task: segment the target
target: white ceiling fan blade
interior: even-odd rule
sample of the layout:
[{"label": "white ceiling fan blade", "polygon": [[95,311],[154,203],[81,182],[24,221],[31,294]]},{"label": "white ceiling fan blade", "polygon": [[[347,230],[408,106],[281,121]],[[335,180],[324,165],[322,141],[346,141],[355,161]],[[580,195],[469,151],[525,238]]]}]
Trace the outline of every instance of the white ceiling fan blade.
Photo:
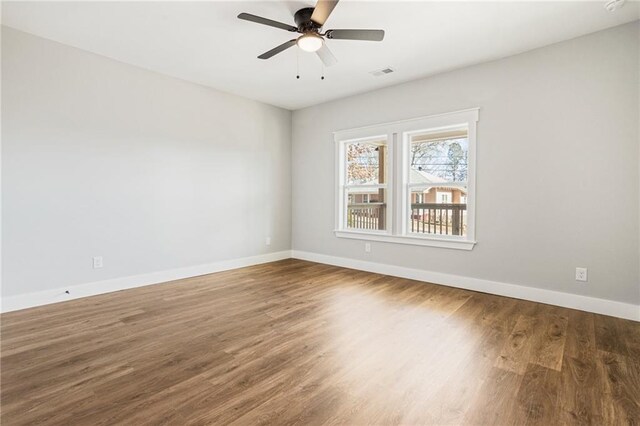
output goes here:
[{"label": "white ceiling fan blade", "polygon": [[337,60],[333,54],[327,46],[325,42],[322,47],[318,50],[317,49],[316,53],[321,60],[325,66],[329,67],[335,65],[337,62]]},{"label": "white ceiling fan blade", "polygon": [[313,13],[311,17],[311,20],[320,26],[323,26],[331,13],[336,6],[339,0],[318,0]]}]

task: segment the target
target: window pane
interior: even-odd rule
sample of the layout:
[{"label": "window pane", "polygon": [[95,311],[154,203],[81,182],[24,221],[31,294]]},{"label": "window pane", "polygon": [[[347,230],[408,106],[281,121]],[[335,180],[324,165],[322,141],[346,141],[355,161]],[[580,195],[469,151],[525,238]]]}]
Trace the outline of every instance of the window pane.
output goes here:
[{"label": "window pane", "polygon": [[467,236],[467,187],[443,184],[439,186],[428,186],[417,188],[412,188],[410,194],[410,213],[408,225],[408,231],[412,233],[438,235]]},{"label": "window pane", "polygon": [[386,141],[375,141],[371,142],[367,142],[349,143],[346,145],[347,177],[346,181],[347,185],[358,184],[383,184],[387,182],[386,173],[387,175],[387,150]]},{"label": "window pane", "polygon": [[468,133],[466,129],[462,129],[423,133],[411,136],[410,163],[410,183],[424,183],[463,182],[467,181],[468,159]]},{"label": "window pane", "polygon": [[347,191],[347,200],[346,227],[352,229],[386,230],[386,189],[376,189],[352,188]]}]

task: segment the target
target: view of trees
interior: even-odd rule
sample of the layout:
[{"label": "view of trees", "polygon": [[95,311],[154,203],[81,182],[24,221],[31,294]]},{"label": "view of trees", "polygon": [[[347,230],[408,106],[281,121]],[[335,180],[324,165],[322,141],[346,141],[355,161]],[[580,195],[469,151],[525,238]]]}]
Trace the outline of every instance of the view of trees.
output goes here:
[{"label": "view of trees", "polygon": [[379,149],[387,149],[384,147],[379,147],[370,143],[353,143],[347,145],[346,149],[347,171],[347,182],[351,184],[378,183],[379,169]]},{"label": "view of trees", "polygon": [[453,139],[411,144],[410,162],[413,169],[425,171],[425,172],[449,181],[464,181],[467,179],[468,161],[468,143],[466,138]]},{"label": "view of trees", "polygon": [[[411,143],[410,162],[412,169],[420,170],[448,181],[463,181],[467,180],[468,162],[468,143],[466,138]],[[377,183],[379,174],[379,149],[387,149],[372,143],[351,143],[346,146],[347,174],[347,183],[352,184]]]}]

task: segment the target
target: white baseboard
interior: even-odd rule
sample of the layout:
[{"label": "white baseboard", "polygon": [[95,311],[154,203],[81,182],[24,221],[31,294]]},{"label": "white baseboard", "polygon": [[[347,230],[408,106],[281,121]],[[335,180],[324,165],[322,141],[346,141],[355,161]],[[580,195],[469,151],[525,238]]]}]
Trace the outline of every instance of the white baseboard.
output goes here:
[{"label": "white baseboard", "polygon": [[640,321],[640,306],[621,302],[537,288],[448,274],[333,256],[295,250],[287,251],[278,252],[151,273],[106,280],[39,292],[0,298],[0,312],[7,312],[122,290],[234,269],[291,258],[305,260],[376,273],[427,282],[553,305],[618,317],[632,320]]},{"label": "white baseboard", "polygon": [[382,274],[482,292],[553,305],[601,314],[638,321],[640,321],[640,306],[621,302],[537,288],[448,274],[428,271],[372,262],[294,250],[292,252],[293,258]]},{"label": "white baseboard", "polygon": [[291,251],[285,251],[277,252],[242,258],[228,260],[206,264],[186,267],[101,281],[88,283],[62,288],[7,297],[3,297],[0,301],[0,312],[8,312],[33,307],[91,296],[165,282],[239,268],[291,258]]}]

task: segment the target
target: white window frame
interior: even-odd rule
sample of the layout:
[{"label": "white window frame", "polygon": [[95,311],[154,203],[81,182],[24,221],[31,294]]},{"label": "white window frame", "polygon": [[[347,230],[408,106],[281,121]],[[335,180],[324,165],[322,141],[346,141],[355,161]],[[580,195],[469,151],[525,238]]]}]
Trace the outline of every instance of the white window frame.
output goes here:
[{"label": "white window frame", "polygon": [[[354,138],[346,138],[336,142],[336,163],[338,171],[338,182],[336,218],[336,229],[343,229],[349,232],[373,234],[374,235],[391,235],[391,226],[393,213],[389,207],[392,198],[393,188],[390,182],[391,177],[393,174],[393,147],[389,140],[389,135],[383,134],[373,135]],[[377,142],[382,140],[386,141],[387,149],[386,160],[386,182],[383,184],[359,185],[350,185],[346,183],[346,145],[353,143]],[[387,190],[385,202],[386,207],[385,212],[386,217],[385,230],[378,230],[372,229],[366,230],[350,229],[346,228],[346,210],[348,190],[353,188],[370,189],[383,189]]]},{"label": "white window frame", "polygon": [[[336,173],[335,235],[340,238],[345,238],[466,250],[472,250],[476,243],[475,236],[476,148],[476,128],[479,115],[479,107],[465,110],[353,129],[334,132],[336,150],[335,163]],[[410,189],[409,176],[409,154],[411,135],[422,132],[464,126],[468,128],[467,215],[467,234],[463,236],[424,234],[418,235],[407,231]],[[386,139],[387,143],[387,187],[386,210],[387,217],[386,230],[359,230],[346,228],[346,200],[348,185],[345,185],[346,172],[345,147],[347,143]]]}]

